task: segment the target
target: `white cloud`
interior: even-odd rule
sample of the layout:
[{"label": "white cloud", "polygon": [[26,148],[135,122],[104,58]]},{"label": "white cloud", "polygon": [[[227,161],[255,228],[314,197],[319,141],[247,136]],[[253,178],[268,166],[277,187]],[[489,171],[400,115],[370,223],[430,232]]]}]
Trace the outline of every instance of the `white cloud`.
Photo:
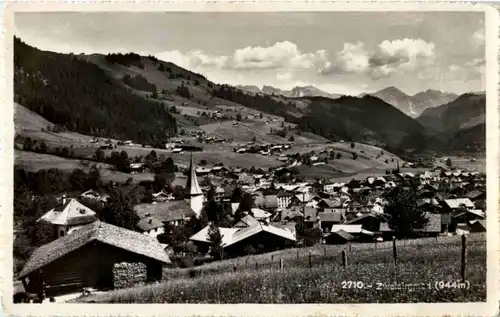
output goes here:
[{"label": "white cloud", "polygon": [[352,43],[345,43],[342,51],[337,52],[333,60],[324,64],[327,66],[319,71],[324,74],[335,73],[350,73],[362,75],[368,75],[374,79],[377,79],[390,76],[397,73],[407,71],[412,71],[420,67],[425,67],[433,64],[435,59],[435,44],[419,39],[404,38],[404,39],[390,41],[386,40],[382,42],[371,52],[367,50],[362,42]]},{"label": "white cloud", "polygon": [[321,67],[327,60],[327,54],[325,50],[320,50],[313,52],[301,52],[295,43],[287,41],[283,41],[267,47],[255,46],[250,46],[236,50],[230,55],[211,55],[199,50],[194,50],[184,53],[177,51],[170,51],[157,54],[158,58],[173,62],[187,68],[193,69],[212,68],[242,70],[258,70],[273,69],[287,71],[292,71],[296,69],[307,69]]},{"label": "white cloud", "polygon": [[485,31],[484,27],[481,27],[481,28],[474,32],[472,36],[472,43],[477,47],[481,47],[484,45],[485,41]]}]

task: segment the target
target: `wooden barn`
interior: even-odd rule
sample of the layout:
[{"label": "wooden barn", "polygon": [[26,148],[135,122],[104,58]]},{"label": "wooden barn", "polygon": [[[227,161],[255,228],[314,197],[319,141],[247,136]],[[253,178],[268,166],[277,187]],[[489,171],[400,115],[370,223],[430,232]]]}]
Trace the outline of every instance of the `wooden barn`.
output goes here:
[{"label": "wooden barn", "polygon": [[171,263],[160,242],[149,236],[102,222],[96,221],[77,230],[71,234],[60,238],[40,247],[34,251],[18,277],[22,282],[25,289],[28,293],[43,294],[47,297],[60,295],[78,291],[85,287],[100,289],[112,289],[114,284],[113,269],[115,264],[124,262],[133,263],[142,263],[146,266],[147,276],[146,281],[160,280],[162,276],[162,267]]}]

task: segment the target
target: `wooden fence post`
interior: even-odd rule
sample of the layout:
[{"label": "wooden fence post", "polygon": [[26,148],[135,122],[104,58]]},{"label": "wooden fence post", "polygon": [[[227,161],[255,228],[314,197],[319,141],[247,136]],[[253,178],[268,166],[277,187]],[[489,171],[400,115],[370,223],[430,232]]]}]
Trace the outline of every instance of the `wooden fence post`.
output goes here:
[{"label": "wooden fence post", "polygon": [[275,261],[274,260],[274,255],[272,255],[271,258],[271,262]]},{"label": "wooden fence post", "polygon": [[393,250],[393,252],[394,264],[397,265],[397,255],[396,242],[396,238],[394,235],[392,238]]},{"label": "wooden fence post", "polygon": [[309,263],[309,268],[312,268],[312,255],[310,250],[309,252],[309,257],[308,255]]},{"label": "wooden fence post", "polygon": [[280,258],[280,270],[283,270],[283,260],[284,259]]},{"label": "wooden fence post", "polygon": [[463,282],[465,282],[466,278],[466,274],[467,256],[467,240],[466,235],[462,235],[462,240],[461,259],[461,277]]},{"label": "wooden fence post", "polygon": [[345,250],[342,250],[342,265],[344,269],[347,267],[347,255]]},{"label": "wooden fence post", "polygon": [[258,263],[256,260],[255,265],[256,270],[258,270]]},{"label": "wooden fence post", "polygon": [[324,247],[324,256],[326,257],[327,254],[326,247]]},{"label": "wooden fence post", "polygon": [[353,245],[349,244],[349,252],[351,252],[352,251],[351,246]]},{"label": "wooden fence post", "polygon": [[297,248],[296,253],[297,261],[299,258],[299,248],[298,250]]}]

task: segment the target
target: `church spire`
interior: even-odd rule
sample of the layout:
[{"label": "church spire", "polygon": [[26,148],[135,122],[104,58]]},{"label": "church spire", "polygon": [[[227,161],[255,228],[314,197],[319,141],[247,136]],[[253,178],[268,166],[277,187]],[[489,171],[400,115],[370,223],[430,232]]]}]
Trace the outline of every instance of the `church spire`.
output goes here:
[{"label": "church spire", "polygon": [[191,152],[191,154],[190,163],[187,182],[186,185],[186,190],[189,191],[189,195],[192,196],[202,195],[202,191],[201,190],[197,179],[195,167],[194,168],[193,156]]}]

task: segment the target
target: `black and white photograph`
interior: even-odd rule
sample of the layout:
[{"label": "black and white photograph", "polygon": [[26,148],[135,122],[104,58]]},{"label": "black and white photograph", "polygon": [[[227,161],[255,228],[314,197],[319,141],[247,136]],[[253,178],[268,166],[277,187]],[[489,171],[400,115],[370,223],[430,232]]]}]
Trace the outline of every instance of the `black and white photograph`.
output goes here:
[{"label": "black and white photograph", "polygon": [[489,28],[498,31],[498,23],[486,6],[433,10],[318,10],[321,4],[308,10],[177,10],[123,11],[117,10],[10,11],[10,32],[4,33],[12,64],[6,80],[12,86],[4,107],[12,107],[12,160],[4,170],[12,176],[10,203],[12,219],[5,231],[12,232],[8,283],[12,283],[12,308],[43,303],[43,308],[69,304],[179,304],[371,304],[462,303],[491,304],[497,268],[489,266],[498,252],[495,235],[498,206],[498,187],[490,187],[490,176],[497,177],[498,122],[497,107],[496,54],[488,55]]}]

